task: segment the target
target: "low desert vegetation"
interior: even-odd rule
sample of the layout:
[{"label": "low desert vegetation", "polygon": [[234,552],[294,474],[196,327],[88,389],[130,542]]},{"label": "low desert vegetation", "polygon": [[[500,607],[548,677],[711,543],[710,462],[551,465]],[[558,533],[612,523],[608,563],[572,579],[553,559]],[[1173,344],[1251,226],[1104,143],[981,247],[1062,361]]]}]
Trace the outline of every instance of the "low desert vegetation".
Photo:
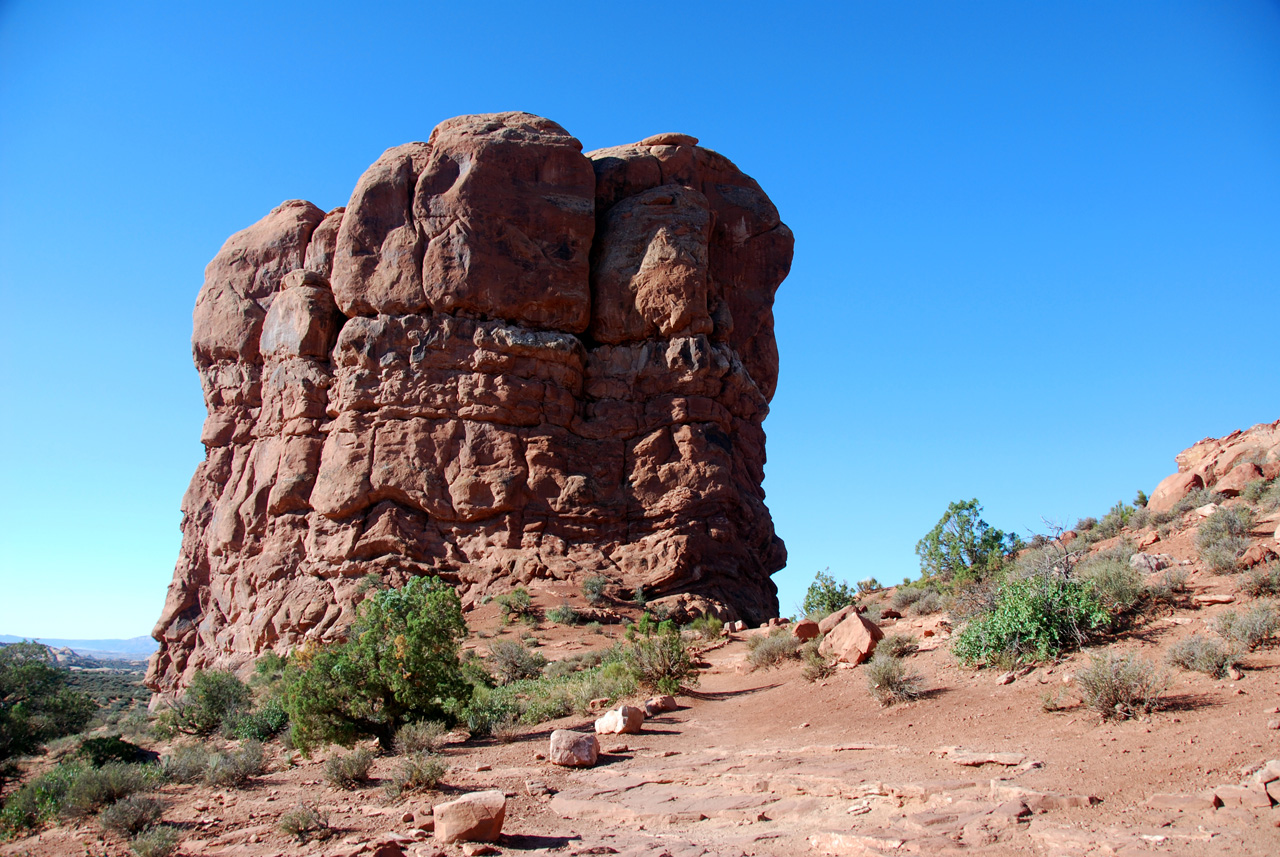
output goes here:
[{"label": "low desert vegetation", "polygon": [[548,662],[547,658],[539,653],[528,649],[524,643],[511,640],[498,640],[489,645],[488,666],[497,683],[503,685],[526,679],[535,679],[541,676]]},{"label": "low desert vegetation", "polygon": [[604,603],[608,600],[607,591],[612,581],[602,575],[593,575],[583,581],[581,589],[583,597],[592,605],[599,605]]},{"label": "low desert vegetation", "polygon": [[324,762],[324,770],[326,781],[333,787],[344,790],[353,790],[368,784],[370,771],[374,761],[374,754],[365,748],[359,748],[347,753],[336,753]]},{"label": "low desert vegetation", "polygon": [[1265,514],[1280,508],[1280,480],[1271,480],[1259,479],[1248,484],[1240,496],[1245,502],[1257,507],[1259,511]]},{"label": "low desert vegetation", "polygon": [[420,753],[435,753],[440,749],[449,730],[447,725],[441,721],[418,721],[406,724],[397,730],[393,744],[396,755],[410,755]]},{"label": "low desert vegetation", "polygon": [[1251,652],[1274,641],[1277,632],[1280,628],[1280,613],[1275,604],[1268,602],[1261,602],[1242,613],[1233,610],[1229,610],[1221,614],[1214,623],[1214,630],[1238,652]]},{"label": "low desert vegetation", "polygon": [[164,800],[151,795],[142,795],[134,794],[117,801],[103,808],[98,815],[99,822],[103,829],[127,837],[133,837],[159,822],[163,815],[165,808]]},{"label": "low desert vegetation", "polygon": [[878,651],[865,666],[869,692],[884,706],[910,701],[919,698],[923,691],[923,680],[921,676],[909,668],[901,658]]},{"label": "low desert vegetation", "polygon": [[1005,581],[997,590],[992,608],[970,619],[958,635],[952,649],[962,663],[1005,667],[1024,661],[1046,661],[1065,651],[1077,648],[1110,625],[1112,618],[1101,602],[1092,583],[1049,573]]},{"label": "low desert vegetation", "polygon": [[103,809],[135,794],[153,790],[162,782],[162,774],[157,765],[109,762],[98,769],[79,761],[58,764],[26,783],[7,797],[0,813],[0,836],[12,836],[39,829],[60,819],[80,819],[95,815]]},{"label": "low desert vegetation", "polygon": [[432,753],[422,751],[409,754],[400,760],[390,777],[384,788],[389,799],[399,799],[405,792],[419,792],[433,789],[444,779],[449,767],[446,761],[439,756]]},{"label": "low desert vegetation", "polygon": [[236,788],[244,786],[252,778],[265,772],[266,766],[263,744],[256,741],[246,741],[240,746],[211,750],[201,742],[178,745],[160,761],[165,778],[171,781],[181,783],[201,783],[224,788]]},{"label": "low desert vegetation", "polygon": [[919,644],[917,639],[911,635],[900,633],[894,633],[885,637],[877,644],[876,651],[892,657],[901,658],[914,654],[919,650]]},{"label": "low desert vegetation", "polygon": [[285,834],[295,837],[300,844],[328,839],[334,833],[329,824],[329,817],[327,813],[323,813],[313,806],[305,804],[299,804],[281,815],[277,828]]},{"label": "low desert vegetation", "polygon": [[538,611],[532,600],[530,593],[524,587],[519,587],[510,592],[499,595],[493,600],[498,604],[504,624],[517,619],[530,624],[536,624],[539,617]]},{"label": "low desert vegetation", "polygon": [[800,643],[792,634],[787,626],[772,628],[767,635],[754,635],[747,638],[748,652],[748,660],[755,669],[768,669],[779,665],[786,661],[796,657]]},{"label": "low desert vegetation", "polygon": [[13,759],[38,753],[48,741],[76,733],[88,724],[97,707],[87,695],[71,689],[68,671],[58,668],[50,649],[40,644],[23,642],[0,647],[0,788],[10,775]]},{"label": "low desert vegetation", "polygon": [[806,681],[813,682],[828,678],[835,673],[835,664],[820,653],[821,639],[816,639],[805,642],[799,649],[799,655],[804,664],[801,675]]},{"label": "low desert vegetation", "polygon": [[1219,507],[1200,525],[1195,538],[1195,544],[1201,560],[1209,570],[1219,574],[1228,574],[1238,570],[1238,560],[1249,545],[1248,535],[1253,523],[1253,513],[1248,506]]},{"label": "low desert vegetation", "polygon": [[1159,707],[1161,696],[1168,687],[1168,677],[1150,663],[1136,656],[1119,654],[1108,651],[1103,654],[1092,656],[1089,667],[1077,673],[1076,680],[1084,704],[1098,713],[1104,720],[1129,718],[1154,711]]},{"label": "low desert vegetation", "polygon": [[1264,566],[1256,566],[1248,571],[1241,580],[1240,587],[1241,593],[1251,598],[1274,597],[1280,597],[1280,563],[1274,562]]},{"label": "low desert vegetation", "polygon": [[565,599],[559,606],[551,609],[546,612],[546,616],[547,620],[556,624],[571,626],[582,624],[583,620],[582,614]]},{"label": "low desert vegetation", "polygon": [[1202,672],[1214,678],[1224,678],[1235,664],[1237,655],[1233,648],[1199,634],[1195,634],[1182,640],[1170,647],[1167,656],[1169,663],[1187,670]]},{"label": "low desert vegetation", "polygon": [[175,853],[180,839],[178,832],[173,826],[158,824],[144,830],[136,835],[130,845],[130,849],[136,857],[169,857]]}]

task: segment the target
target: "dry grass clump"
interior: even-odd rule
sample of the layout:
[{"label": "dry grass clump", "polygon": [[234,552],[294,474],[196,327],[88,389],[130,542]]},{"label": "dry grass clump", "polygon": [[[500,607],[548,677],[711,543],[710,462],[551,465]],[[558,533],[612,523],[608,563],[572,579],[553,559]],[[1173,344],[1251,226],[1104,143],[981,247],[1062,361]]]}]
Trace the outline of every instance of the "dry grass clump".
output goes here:
[{"label": "dry grass clump", "polygon": [[324,765],[326,779],[332,786],[345,790],[353,790],[368,783],[370,770],[374,760],[374,754],[364,747],[347,754],[338,754],[329,758]]},{"label": "dry grass clump", "polygon": [[448,733],[448,727],[441,721],[418,721],[406,724],[397,730],[394,741],[394,749],[397,755],[409,755],[422,752],[436,752],[442,744],[444,736]]},{"label": "dry grass clump", "polygon": [[1195,539],[1196,548],[1201,559],[1212,572],[1220,574],[1230,573],[1238,570],[1238,560],[1249,545],[1248,535],[1253,523],[1253,512],[1248,506],[1220,507],[1199,526]]},{"label": "dry grass clump", "polygon": [[1168,676],[1146,661],[1133,655],[1118,655],[1109,651],[1102,655],[1093,656],[1090,666],[1078,674],[1076,679],[1084,704],[1101,714],[1103,719],[1125,719],[1155,710],[1159,705],[1159,697],[1168,687]]},{"label": "dry grass clump", "polygon": [[213,753],[209,755],[204,775],[205,782],[214,786],[226,788],[234,788],[242,786],[252,777],[263,773],[266,768],[262,744],[256,741],[246,741],[240,748]]},{"label": "dry grass clump", "polygon": [[1168,652],[1168,659],[1171,664],[1190,670],[1201,672],[1218,679],[1225,677],[1235,662],[1235,654],[1233,650],[1200,634],[1195,634],[1175,644]]},{"label": "dry grass clump", "polygon": [[799,654],[804,664],[802,671],[802,676],[806,681],[813,682],[830,677],[835,671],[835,664],[821,655],[819,651],[821,640],[816,639],[805,642],[799,649]]},{"label": "dry grass clump", "polygon": [[920,675],[909,669],[900,658],[878,651],[866,665],[868,689],[873,696],[884,706],[916,699],[921,695],[923,679]]},{"label": "dry grass clump", "polygon": [[135,857],[169,857],[176,851],[179,841],[179,834],[174,828],[167,825],[155,825],[137,834],[129,845]]},{"label": "dry grass clump", "polygon": [[1272,562],[1265,566],[1256,566],[1247,573],[1239,585],[1241,593],[1252,598],[1280,596],[1280,563]]},{"label": "dry grass clump", "polygon": [[279,830],[296,838],[301,845],[308,842],[328,839],[334,833],[328,822],[328,813],[322,813],[314,807],[304,804],[299,805],[283,813],[278,824]]},{"label": "dry grass clump", "polygon": [[543,670],[547,664],[547,659],[539,653],[528,649],[523,643],[511,640],[497,640],[489,646],[490,655],[487,665],[498,683],[504,685],[524,679],[535,679],[541,676]]},{"label": "dry grass clump", "polygon": [[1214,630],[1239,651],[1253,651],[1262,646],[1269,643],[1280,629],[1280,614],[1275,605],[1269,602],[1263,602],[1258,604],[1243,614],[1230,610],[1220,615],[1214,625]]},{"label": "dry grass clump", "polygon": [[901,633],[895,633],[885,637],[877,644],[876,651],[897,658],[906,657],[919,651],[918,641],[914,636]]},{"label": "dry grass clump", "polygon": [[99,822],[103,829],[128,837],[134,836],[160,821],[165,808],[164,801],[152,796],[135,794],[104,807],[99,814]]},{"label": "dry grass clump", "polygon": [[422,791],[432,789],[441,782],[448,770],[448,764],[440,757],[427,752],[416,752],[403,759],[395,770],[384,788],[389,799],[397,799],[405,792]]},{"label": "dry grass clump", "polygon": [[748,638],[748,660],[755,669],[768,669],[796,656],[799,643],[787,627],[778,627],[771,630],[767,636],[753,636]]}]

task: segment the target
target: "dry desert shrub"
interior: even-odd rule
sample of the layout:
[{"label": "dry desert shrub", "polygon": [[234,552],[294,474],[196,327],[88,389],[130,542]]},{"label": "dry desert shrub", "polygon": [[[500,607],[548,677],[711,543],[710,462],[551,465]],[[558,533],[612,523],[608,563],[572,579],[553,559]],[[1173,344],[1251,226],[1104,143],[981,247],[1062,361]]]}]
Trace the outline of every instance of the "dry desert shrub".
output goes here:
[{"label": "dry desert shrub", "polygon": [[430,753],[421,751],[410,754],[403,759],[392,774],[385,788],[388,798],[397,799],[405,792],[421,791],[434,788],[441,781],[448,770],[448,764],[440,757]]},{"label": "dry desert shrub", "polygon": [[547,664],[547,659],[539,653],[529,650],[523,643],[511,640],[498,640],[491,644],[488,665],[498,683],[504,685],[524,679],[535,679],[541,676],[543,670]]},{"label": "dry desert shrub", "polygon": [[1265,566],[1256,566],[1247,573],[1240,584],[1240,591],[1245,595],[1252,598],[1280,596],[1280,563],[1272,562]]},{"label": "dry desert shrub", "polygon": [[104,807],[99,814],[99,822],[103,829],[128,837],[134,836],[159,822],[165,809],[164,801],[152,796],[135,794]]},{"label": "dry desert shrub", "polygon": [[1195,544],[1201,559],[1212,572],[1220,574],[1230,573],[1238,570],[1237,561],[1249,545],[1248,535],[1253,523],[1253,511],[1246,506],[1220,507],[1200,525],[1195,538]]},{"label": "dry desert shrub", "polygon": [[755,669],[768,669],[796,656],[799,642],[786,627],[778,627],[771,630],[767,636],[753,636],[748,638],[748,660]]},{"label": "dry desert shrub", "polygon": [[1159,704],[1159,698],[1168,686],[1168,677],[1149,662],[1135,656],[1109,653],[1093,656],[1089,667],[1079,673],[1076,680],[1085,704],[1100,714],[1103,719],[1125,719],[1155,710]]},{"label": "dry desert shrub", "polygon": [[367,783],[374,758],[373,753],[364,747],[347,754],[338,754],[331,757],[324,764],[325,776],[330,785],[343,790],[353,790]]},{"label": "dry desert shrub", "polygon": [[406,724],[397,730],[394,741],[395,752],[399,755],[410,755],[416,753],[437,751],[443,742],[443,738],[449,731],[442,721],[418,721]]},{"label": "dry desert shrub", "polygon": [[1230,610],[1220,615],[1214,625],[1214,630],[1218,633],[1237,651],[1253,651],[1270,642],[1280,628],[1280,611],[1271,602],[1261,602],[1243,614]]},{"label": "dry desert shrub", "polygon": [[312,841],[328,839],[334,833],[328,822],[328,815],[307,804],[300,804],[282,814],[278,826],[279,830],[296,838],[302,844]]},{"label": "dry desert shrub", "polygon": [[203,779],[210,785],[225,788],[237,788],[242,786],[251,778],[265,772],[266,768],[262,744],[256,741],[246,741],[241,747],[212,753],[208,757]]},{"label": "dry desert shrub", "polygon": [[803,644],[799,649],[799,653],[804,665],[801,676],[807,681],[812,682],[830,677],[835,671],[835,665],[819,653],[821,639],[813,639]]},{"label": "dry desert shrub", "polygon": [[176,829],[167,825],[155,825],[137,834],[129,845],[135,857],[169,857],[176,851],[180,838]]},{"label": "dry desert shrub", "polygon": [[914,636],[901,633],[894,633],[883,638],[876,646],[876,651],[897,658],[906,657],[919,651],[918,641]]},{"label": "dry desert shrub", "polygon": [[872,695],[884,706],[913,700],[921,696],[923,679],[920,675],[909,669],[901,659],[878,651],[873,658],[866,664],[868,688]]},{"label": "dry desert shrub", "polygon": [[1189,670],[1201,672],[1215,678],[1224,678],[1235,663],[1235,653],[1229,648],[1200,634],[1195,634],[1173,645],[1168,652],[1168,659],[1171,664]]}]

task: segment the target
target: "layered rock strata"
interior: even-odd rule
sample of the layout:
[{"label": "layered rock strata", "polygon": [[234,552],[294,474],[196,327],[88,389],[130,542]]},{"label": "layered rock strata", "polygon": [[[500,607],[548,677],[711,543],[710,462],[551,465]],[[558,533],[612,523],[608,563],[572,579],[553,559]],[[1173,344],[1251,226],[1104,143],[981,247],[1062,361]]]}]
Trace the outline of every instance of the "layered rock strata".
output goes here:
[{"label": "layered rock strata", "polygon": [[597,574],[660,597],[686,593],[706,608],[754,623],[777,613],[776,590],[769,577],[786,559],[763,499],[764,419],[778,379],[771,302],[791,263],[793,237],[760,187],[724,157],[677,133],[584,154],[580,143],[557,124],[527,113],[456,117],[437,126],[428,141],[390,148],[361,176],[347,206],[326,213],[306,201],[288,201],[228,241],[209,265],[194,311],[193,352],[209,412],[202,437],[207,453],[183,498],[183,543],[165,607],[153,634],[160,643],[147,682],[161,693],[179,690],[197,668],[238,667],[263,652],[342,635],[370,573],[395,586],[414,575],[435,574],[457,585],[465,604],[540,578],[576,581]]}]

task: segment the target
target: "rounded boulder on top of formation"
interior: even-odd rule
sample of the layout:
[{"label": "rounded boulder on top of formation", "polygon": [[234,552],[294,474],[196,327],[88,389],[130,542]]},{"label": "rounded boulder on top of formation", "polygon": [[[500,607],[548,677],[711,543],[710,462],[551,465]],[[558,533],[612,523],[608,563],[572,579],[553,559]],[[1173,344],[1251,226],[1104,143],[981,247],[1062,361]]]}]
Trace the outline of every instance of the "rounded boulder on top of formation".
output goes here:
[{"label": "rounded boulder on top of formation", "polygon": [[786,560],[763,500],[764,418],[778,378],[771,302],[792,261],[792,236],[758,183],[686,134],[665,134],[591,153],[555,122],[522,112],[450,118],[423,141],[388,149],[359,179],[347,205],[326,213],[308,202],[289,201],[229,239],[207,268],[194,313],[193,352],[209,413],[201,437],[207,451],[183,499],[183,542],[167,601],[153,635],[161,642],[147,681],[163,694],[180,690],[197,668],[237,668],[267,650],[286,651],[303,641],[339,637],[353,616],[362,577],[373,572],[395,586],[415,575],[436,574],[456,585],[466,605],[538,578],[577,581],[596,575],[730,619],[763,620],[778,611],[772,575]]}]

